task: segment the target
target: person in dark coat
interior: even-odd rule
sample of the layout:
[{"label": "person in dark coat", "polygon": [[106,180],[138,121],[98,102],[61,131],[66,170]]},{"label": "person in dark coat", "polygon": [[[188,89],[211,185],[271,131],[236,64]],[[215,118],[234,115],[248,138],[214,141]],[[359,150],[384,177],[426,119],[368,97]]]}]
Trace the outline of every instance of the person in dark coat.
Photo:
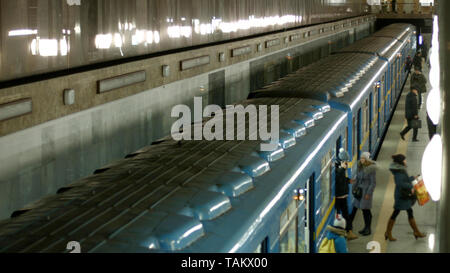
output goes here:
[{"label": "person in dark coat", "polygon": [[347,239],[351,240],[359,238],[352,232],[352,226],[350,225],[348,208],[347,201],[349,190],[349,185],[353,182],[347,177],[346,172],[350,158],[347,152],[342,148],[341,148],[338,155],[338,159],[336,163],[335,173],[336,175],[335,179],[336,183],[335,188],[335,195],[336,199],[335,204],[336,213],[342,215],[346,221],[346,225],[345,229],[347,232]]},{"label": "person in dark coat", "polygon": [[395,14],[397,12],[396,9],[396,3],[397,1],[396,0],[392,0],[391,2],[392,6],[392,10]]},{"label": "person in dark coat", "polygon": [[427,82],[427,80],[420,70],[415,67],[414,72],[411,76],[410,82],[411,84],[409,85],[416,87],[418,90],[418,106],[419,110],[422,104],[422,94],[426,93],[427,91],[427,86],[426,88]]},{"label": "person in dark coat", "polygon": [[[406,168],[406,157],[401,154],[391,156],[393,161],[390,165],[389,169],[394,176],[395,184],[396,185],[394,195],[395,202],[394,205],[394,211],[388,223],[387,228],[385,234],[385,240],[389,239],[391,241],[397,241],[392,235],[392,230],[395,223],[396,218],[400,212],[400,211],[405,210],[407,211],[409,223],[413,230],[415,238],[422,238],[426,236],[419,231],[416,224],[413,214],[412,206],[413,206],[415,202],[414,193],[414,188],[412,182],[417,178],[413,177],[409,177]],[[410,196],[406,196],[409,194]]]},{"label": "person in dark coat", "polygon": [[413,60],[413,64],[415,68],[416,66],[421,72],[422,70],[422,55],[420,51],[418,51],[415,56]]},{"label": "person in dark coat", "polygon": [[412,87],[406,98],[405,113],[405,119],[406,117],[408,123],[406,128],[401,131],[400,134],[401,138],[405,141],[404,135],[407,133],[412,129],[413,129],[413,142],[415,142],[419,141],[417,138],[418,132],[418,128],[412,128],[412,120],[417,119],[415,120],[419,119],[418,113],[417,98],[418,93],[417,88],[418,87]]},{"label": "person in dark coat", "polygon": [[371,226],[372,216],[371,211],[372,205],[373,195],[376,185],[376,163],[370,159],[370,153],[364,152],[361,156],[361,158],[358,164],[356,180],[354,187],[360,187],[362,190],[362,196],[360,200],[355,198],[353,202],[353,208],[352,212],[350,216],[350,222],[352,223],[356,214],[358,209],[361,209],[363,212],[365,226],[363,230],[359,231],[360,235],[367,236],[371,234]]}]

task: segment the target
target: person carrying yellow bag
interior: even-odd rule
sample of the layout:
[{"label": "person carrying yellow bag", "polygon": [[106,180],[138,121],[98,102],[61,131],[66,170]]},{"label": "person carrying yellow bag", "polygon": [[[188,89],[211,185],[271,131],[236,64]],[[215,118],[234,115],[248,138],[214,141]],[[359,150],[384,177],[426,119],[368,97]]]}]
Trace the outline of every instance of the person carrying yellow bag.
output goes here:
[{"label": "person carrying yellow bag", "polygon": [[346,221],[339,213],[336,217],[332,226],[330,224],[327,228],[328,233],[322,242],[319,248],[319,253],[348,253],[347,247],[346,234],[345,227],[346,229]]}]

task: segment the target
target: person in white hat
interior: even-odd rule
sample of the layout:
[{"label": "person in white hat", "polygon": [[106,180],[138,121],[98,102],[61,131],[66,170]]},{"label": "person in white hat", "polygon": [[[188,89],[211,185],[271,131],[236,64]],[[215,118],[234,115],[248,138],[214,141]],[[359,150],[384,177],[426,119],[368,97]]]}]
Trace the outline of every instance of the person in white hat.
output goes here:
[{"label": "person in white hat", "polygon": [[356,182],[353,186],[354,189],[360,189],[360,196],[355,196],[353,203],[353,210],[350,216],[350,221],[349,225],[351,226],[358,209],[360,209],[363,211],[364,221],[365,226],[363,230],[359,231],[360,235],[367,236],[371,234],[371,226],[372,216],[371,211],[372,205],[373,195],[376,185],[376,163],[370,159],[370,153],[364,152],[361,156],[360,160],[358,163]]},{"label": "person in white hat", "polygon": [[353,233],[350,225],[348,208],[347,201],[348,196],[349,192],[349,186],[353,181],[347,177],[346,172],[350,158],[348,153],[342,148],[341,148],[338,155],[336,164],[335,173],[335,194],[336,200],[335,205],[336,213],[341,214],[347,222],[345,229],[347,232],[347,240],[353,240],[359,238]]}]

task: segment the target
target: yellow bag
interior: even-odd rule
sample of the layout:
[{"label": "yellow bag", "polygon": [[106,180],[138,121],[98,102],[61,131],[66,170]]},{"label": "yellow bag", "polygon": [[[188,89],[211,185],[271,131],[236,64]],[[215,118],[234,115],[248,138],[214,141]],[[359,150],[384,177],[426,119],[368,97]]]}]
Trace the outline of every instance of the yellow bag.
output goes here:
[{"label": "yellow bag", "polygon": [[319,253],[336,253],[335,244],[334,239],[329,240],[328,238],[324,238],[320,245],[319,249]]},{"label": "yellow bag", "polygon": [[424,206],[430,199],[429,194],[425,186],[423,179],[422,178],[419,182],[414,185],[414,187],[418,202],[420,206]]}]

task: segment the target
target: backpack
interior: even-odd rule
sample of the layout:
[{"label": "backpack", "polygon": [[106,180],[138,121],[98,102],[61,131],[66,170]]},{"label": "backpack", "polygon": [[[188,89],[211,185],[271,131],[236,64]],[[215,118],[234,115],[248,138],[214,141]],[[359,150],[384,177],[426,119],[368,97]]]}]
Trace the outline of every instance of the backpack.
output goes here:
[{"label": "backpack", "polygon": [[334,239],[332,239],[324,238],[320,245],[319,249],[319,253],[336,253],[335,244]]}]

